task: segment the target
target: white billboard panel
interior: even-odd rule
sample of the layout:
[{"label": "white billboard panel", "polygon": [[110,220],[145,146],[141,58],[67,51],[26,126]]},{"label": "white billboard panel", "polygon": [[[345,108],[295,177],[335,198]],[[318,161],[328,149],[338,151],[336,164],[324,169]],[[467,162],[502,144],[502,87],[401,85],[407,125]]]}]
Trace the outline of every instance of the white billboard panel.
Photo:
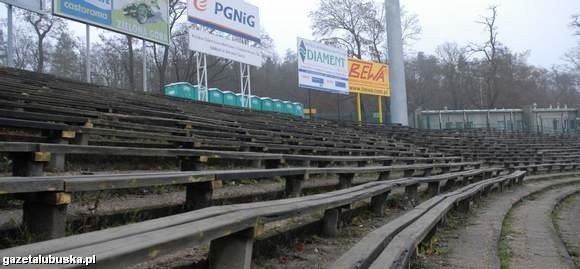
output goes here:
[{"label": "white billboard panel", "polygon": [[262,57],[259,49],[254,47],[226,39],[222,37],[198,30],[190,28],[188,33],[189,37],[189,49],[218,57],[224,58],[243,63],[259,67],[262,65]]},{"label": "white billboard panel", "polygon": [[0,1],[13,6],[24,9],[34,12],[39,13],[43,13],[42,6],[42,0],[0,0]]},{"label": "white billboard panel", "polygon": [[260,43],[261,40],[260,29],[259,8],[244,1],[238,0],[188,0],[188,21],[234,35]]},{"label": "white billboard panel", "polygon": [[343,50],[300,38],[298,38],[298,65],[299,87],[331,92],[344,94],[348,94],[349,85],[348,84],[348,63],[347,52]]},{"label": "white billboard panel", "polygon": [[53,0],[53,14],[66,18],[74,20],[110,30],[144,39],[162,44],[169,44],[170,37],[168,20],[169,16],[169,0]]}]

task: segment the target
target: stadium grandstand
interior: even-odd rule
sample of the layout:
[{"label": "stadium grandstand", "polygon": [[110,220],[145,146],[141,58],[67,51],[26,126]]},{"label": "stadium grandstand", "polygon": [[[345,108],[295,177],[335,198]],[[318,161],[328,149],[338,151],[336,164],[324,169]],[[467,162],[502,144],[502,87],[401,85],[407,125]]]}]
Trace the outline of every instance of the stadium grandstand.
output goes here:
[{"label": "stadium grandstand", "polygon": [[[386,124],[382,125],[312,120],[281,113],[251,110],[160,95],[123,91],[15,69],[0,69],[0,131],[3,175],[0,179],[2,203],[2,257],[30,257],[46,262],[52,257],[71,257],[66,266],[83,268],[87,262],[98,268],[146,268],[196,266],[215,268],[290,268],[308,262],[324,268],[402,268],[419,262],[439,247],[435,244],[442,233],[457,232],[463,239],[473,235],[467,223],[457,222],[458,215],[483,211],[475,216],[500,225],[479,225],[477,232],[490,233],[488,240],[454,250],[455,261],[475,269],[478,263],[494,264],[501,253],[502,226],[511,207],[514,215],[536,203],[551,207],[580,191],[580,141],[574,136],[480,129],[428,130]],[[539,214],[537,221],[551,222],[550,216]],[[512,240],[526,240],[523,234],[515,234]],[[514,220],[513,228],[523,224]]]}]

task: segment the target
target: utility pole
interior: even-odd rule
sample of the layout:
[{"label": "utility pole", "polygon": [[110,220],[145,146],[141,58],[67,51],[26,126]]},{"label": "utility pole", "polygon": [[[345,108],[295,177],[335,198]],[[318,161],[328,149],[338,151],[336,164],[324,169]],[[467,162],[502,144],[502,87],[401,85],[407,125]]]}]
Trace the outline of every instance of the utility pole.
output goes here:
[{"label": "utility pole", "polygon": [[386,18],[386,26],[388,50],[388,57],[391,91],[391,103],[390,107],[391,117],[391,123],[398,123],[404,126],[408,126],[407,102],[407,98],[405,81],[404,64],[402,39],[401,18],[400,5],[399,0],[385,0]]}]

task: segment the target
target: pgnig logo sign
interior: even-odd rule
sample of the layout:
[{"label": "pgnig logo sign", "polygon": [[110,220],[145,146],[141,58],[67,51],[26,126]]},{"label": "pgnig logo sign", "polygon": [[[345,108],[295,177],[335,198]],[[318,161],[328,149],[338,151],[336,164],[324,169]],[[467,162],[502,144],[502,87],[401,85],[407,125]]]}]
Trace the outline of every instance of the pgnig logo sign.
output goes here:
[{"label": "pgnig logo sign", "polygon": [[208,4],[208,0],[192,0],[194,6],[197,10],[202,12],[207,10]]},{"label": "pgnig logo sign", "polygon": [[259,10],[257,7],[240,0],[188,0],[188,21],[198,24],[254,41],[260,43]]}]

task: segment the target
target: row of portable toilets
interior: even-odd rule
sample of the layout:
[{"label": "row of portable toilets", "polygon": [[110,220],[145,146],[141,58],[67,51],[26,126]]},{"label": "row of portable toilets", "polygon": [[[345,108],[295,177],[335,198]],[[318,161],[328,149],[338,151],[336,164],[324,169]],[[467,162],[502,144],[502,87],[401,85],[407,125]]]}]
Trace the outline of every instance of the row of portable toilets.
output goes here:
[{"label": "row of portable toilets", "polygon": [[[251,109],[257,111],[277,112],[279,113],[288,114],[300,117],[304,117],[304,108],[303,104],[296,102],[285,101],[277,99],[273,99],[268,97],[251,96]],[[165,95],[178,98],[190,100],[199,101],[198,87],[186,82],[167,84],[164,88]],[[242,95],[240,94],[229,91],[225,91],[215,88],[210,88],[208,91],[208,103],[237,107],[242,107]]]}]

